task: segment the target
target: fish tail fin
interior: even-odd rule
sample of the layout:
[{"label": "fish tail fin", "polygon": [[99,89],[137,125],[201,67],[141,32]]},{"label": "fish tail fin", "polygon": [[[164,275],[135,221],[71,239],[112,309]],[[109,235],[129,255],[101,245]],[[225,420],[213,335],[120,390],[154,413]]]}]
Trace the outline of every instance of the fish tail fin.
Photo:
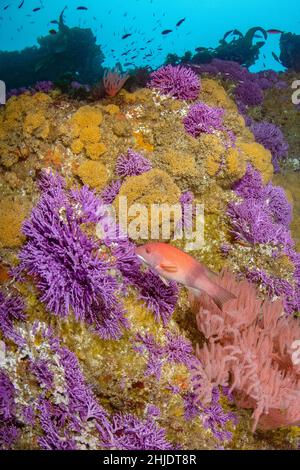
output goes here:
[{"label": "fish tail fin", "polygon": [[223,308],[224,304],[231,300],[236,299],[236,296],[222,287],[218,285],[215,284],[213,289],[211,293],[208,293],[219,308],[221,311]]},{"label": "fish tail fin", "polygon": [[226,303],[231,300],[236,299],[236,296],[229,291],[219,285],[212,277],[207,275],[206,278],[201,277],[196,284],[196,288],[205,292],[214,302],[218,307],[221,311]]}]

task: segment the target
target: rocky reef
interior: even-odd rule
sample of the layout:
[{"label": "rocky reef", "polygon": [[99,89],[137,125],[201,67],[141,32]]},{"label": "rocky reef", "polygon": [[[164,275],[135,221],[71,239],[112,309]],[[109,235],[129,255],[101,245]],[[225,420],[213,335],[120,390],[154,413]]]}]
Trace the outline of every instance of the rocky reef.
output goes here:
[{"label": "rocky reef", "polygon": [[[224,78],[218,61],[204,69],[168,66],[153,73],[147,86],[131,93],[123,89],[113,97],[76,99],[54,88],[47,93],[30,91],[10,98],[0,110],[1,217],[0,226],[0,447],[7,449],[293,449],[299,446],[300,400],[300,379],[299,360],[294,358],[294,344],[300,337],[298,313],[300,308],[300,257],[291,232],[294,226],[292,197],[281,187],[280,172],[289,157],[284,126],[275,136],[282,144],[274,149],[253,125],[267,119],[271,93],[279,93],[288,77],[255,76],[252,80],[252,93],[247,93],[235,80],[238,74],[247,74],[238,64],[223,63],[232,73]],[[110,203],[117,210],[125,196],[129,204],[204,204],[204,245],[190,253],[219,275],[219,281],[237,295],[222,312],[205,296],[197,301],[188,297],[186,289],[171,282],[166,285],[155,271],[145,267],[134,253],[135,243],[119,230],[120,219],[113,221],[105,206]],[[184,250],[186,240],[174,237],[175,227],[171,243]],[[137,244],[150,239],[150,230],[145,230]],[[274,129],[267,127],[263,135],[274,135]],[[143,224],[150,228],[151,216]]]}]

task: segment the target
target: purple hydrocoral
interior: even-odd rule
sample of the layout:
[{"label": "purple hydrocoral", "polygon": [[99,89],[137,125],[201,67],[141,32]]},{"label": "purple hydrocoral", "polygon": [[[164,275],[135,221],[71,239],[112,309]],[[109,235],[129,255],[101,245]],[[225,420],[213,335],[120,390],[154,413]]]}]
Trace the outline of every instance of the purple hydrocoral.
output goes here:
[{"label": "purple hydrocoral", "polygon": [[229,203],[228,214],[231,218],[234,234],[239,238],[251,243],[278,243],[284,246],[292,246],[293,244],[289,231],[289,227],[292,217],[292,208],[282,188],[273,186],[271,182],[264,186],[262,180],[260,173],[253,169],[252,165],[248,165],[246,175],[234,185],[234,189],[237,195],[245,199],[241,202]]},{"label": "purple hydrocoral", "polygon": [[36,360],[31,362],[29,367],[31,372],[32,372],[37,379],[40,385],[49,391],[53,386],[54,375],[53,373],[49,368],[47,361],[48,360],[42,359],[38,359]]},{"label": "purple hydrocoral", "polygon": [[242,66],[238,62],[214,59],[209,64],[193,65],[191,66],[198,74],[205,73],[213,75],[221,75],[225,78],[239,83],[245,83],[249,84],[249,82],[255,83],[262,90],[270,89],[274,87],[279,88],[287,87],[287,83],[280,79],[280,75],[272,70],[268,70],[257,73],[250,72],[247,68]]},{"label": "purple hydrocoral", "polygon": [[180,198],[180,202],[182,205],[187,204],[192,204],[194,200],[194,195],[192,191],[185,191],[181,194]]},{"label": "purple hydrocoral", "polygon": [[234,93],[237,100],[242,102],[244,105],[251,106],[256,106],[262,104],[264,97],[263,91],[258,84],[251,80],[247,81],[239,84],[236,88]]},{"label": "purple hydrocoral", "polygon": [[294,245],[289,228],[292,218],[292,206],[288,201],[285,193],[282,188],[273,186],[271,182],[263,186],[261,174],[253,169],[251,165],[248,165],[247,171],[244,177],[234,185],[234,190],[239,197],[243,198],[242,202],[229,204],[228,214],[231,218],[231,222],[233,226],[233,231],[236,237],[251,243],[266,243],[271,242],[274,248],[273,253],[274,258],[280,253],[289,257],[292,263],[295,267],[292,283],[282,278],[271,275],[260,269],[251,268],[246,271],[247,276],[251,281],[260,283],[265,287],[270,296],[282,296],[286,313],[291,313],[300,309],[300,257],[294,250]]},{"label": "purple hydrocoral", "polygon": [[211,107],[204,103],[200,102],[190,107],[187,115],[183,120],[183,122],[186,132],[194,137],[198,137],[202,133],[207,133],[211,134],[216,130],[224,130],[222,119],[224,114],[224,110],[220,108]]},{"label": "purple hydrocoral", "polygon": [[161,376],[161,370],[163,363],[164,354],[163,347],[157,344],[153,335],[149,333],[144,334],[146,335],[138,334],[135,339],[134,349],[138,352],[142,354],[146,352],[148,356],[147,367],[146,365],[145,375],[148,376],[154,375],[157,380],[159,380]]},{"label": "purple hydrocoral", "polygon": [[281,224],[288,228],[292,220],[292,207],[287,198],[283,188],[274,186],[271,182],[264,186],[261,174],[250,165],[248,165],[246,173],[242,179],[235,183],[233,188],[237,195],[245,199],[254,199],[260,202],[264,209],[266,211],[271,215],[274,222]]},{"label": "purple hydrocoral", "polygon": [[[20,253],[20,271],[25,271],[36,278],[38,288],[42,294],[41,299],[54,314],[66,317],[72,308],[77,320],[82,320],[91,325],[100,336],[106,338],[116,338],[120,336],[123,328],[127,325],[126,319],[117,299],[118,283],[109,273],[111,267],[110,263],[97,255],[98,245],[96,241],[85,234],[80,227],[83,219],[82,212],[85,200],[89,208],[93,207],[95,201],[87,188],[83,189],[81,193],[73,193],[73,197],[64,189],[64,182],[61,178],[44,174],[40,186],[44,190],[40,200],[23,226],[23,233],[27,236],[28,241]],[[84,197],[79,208],[80,195]]]},{"label": "purple hydrocoral", "polygon": [[257,142],[261,144],[271,152],[273,165],[276,172],[280,172],[280,163],[283,159],[287,157],[289,146],[284,137],[282,132],[279,127],[274,124],[263,121],[258,123],[252,123],[250,128],[254,135]]},{"label": "purple hydrocoral", "polygon": [[235,413],[231,412],[225,412],[220,403],[220,392],[217,386],[212,391],[212,397],[210,405],[203,405],[199,399],[198,394],[194,392],[189,392],[184,395],[184,409],[185,407],[184,415],[186,420],[188,421],[192,420],[198,416],[201,418],[205,429],[209,429],[215,437],[221,442],[228,441],[232,438],[232,433],[226,429],[228,423],[237,424],[237,417]]},{"label": "purple hydrocoral", "polygon": [[189,68],[178,66],[167,65],[153,72],[150,76],[150,81],[148,85],[150,88],[157,89],[164,95],[169,95],[176,98],[184,100],[194,100],[198,97],[200,90],[200,81],[197,75]]},{"label": "purple hydrocoral", "polygon": [[67,405],[55,405],[48,400],[41,398],[39,406],[40,421],[44,434],[39,440],[40,447],[51,450],[56,449],[72,450],[78,448],[74,433],[83,433],[88,423],[90,428],[92,422],[95,426],[95,430],[99,433],[99,446],[109,448],[126,450],[133,449],[139,450],[164,449],[172,449],[171,445],[166,439],[164,430],[158,427],[150,413],[157,414],[153,407],[149,407],[146,420],[140,420],[132,415],[117,414],[110,421],[106,412],[98,402],[86,383],[81,371],[75,354],[61,346],[58,339],[52,337],[52,347],[53,353],[57,354],[64,371],[66,385]]},{"label": "purple hydrocoral", "polygon": [[148,414],[145,420],[141,420],[130,414],[124,415],[118,413],[113,417],[112,424],[112,439],[107,443],[106,447],[121,450],[171,450],[175,448],[166,440],[166,432],[156,424],[154,417]]},{"label": "purple hydrocoral", "polygon": [[50,450],[72,450],[78,448],[75,435],[81,436],[93,424],[95,429],[93,430],[99,435],[98,439],[100,447],[103,440],[107,441],[111,434],[111,426],[109,422],[107,413],[97,401],[89,386],[87,384],[80,368],[78,360],[75,354],[66,348],[61,346],[60,340],[52,335],[51,329],[42,333],[45,340],[49,341],[53,355],[56,357],[60,367],[63,371],[65,386],[64,394],[67,400],[63,401],[59,404],[52,402],[51,397],[47,398],[42,394],[40,397],[38,407],[38,417],[44,434],[39,439],[39,444],[43,449]]},{"label": "purple hydrocoral", "polygon": [[285,311],[289,314],[295,311],[299,310],[300,304],[300,300],[298,291],[298,287],[290,285],[292,284],[284,279],[274,276],[269,275],[265,271],[258,269],[247,269],[246,272],[247,279],[258,284],[263,285],[267,292],[270,297],[276,296],[283,298],[284,307]]},{"label": "purple hydrocoral", "polygon": [[24,304],[23,300],[19,297],[14,295],[10,296],[6,296],[0,291],[0,331],[4,337],[13,341],[18,345],[22,345],[24,342],[23,338],[20,335],[14,331],[14,320],[25,320],[24,309]]},{"label": "purple hydrocoral", "polygon": [[52,81],[38,81],[35,85],[34,87],[36,91],[42,92],[44,93],[48,93],[53,90],[54,86],[54,85]]},{"label": "purple hydrocoral", "polygon": [[128,278],[133,285],[139,290],[138,297],[143,300],[148,308],[153,311],[156,321],[162,321],[164,326],[168,323],[173,313],[178,297],[178,289],[176,283],[171,281],[167,286],[154,271],[150,270],[143,276],[140,272],[132,273]]},{"label": "purple hydrocoral", "polygon": [[211,403],[207,406],[203,406],[203,411],[201,415],[203,423],[205,429],[210,429],[214,436],[219,440],[223,442],[226,441],[231,440],[232,436],[232,433],[226,429],[226,425],[230,422],[237,425],[237,418],[236,414],[230,411],[226,413],[223,409],[219,402],[220,398],[220,394],[219,389],[215,387],[212,392],[212,399]]},{"label": "purple hydrocoral", "polygon": [[44,433],[44,435],[38,439],[39,446],[45,450],[77,450],[76,441],[69,435],[68,431],[64,431],[64,426],[66,423],[68,417],[66,413],[62,411],[58,405],[51,404],[49,400],[41,398],[39,402],[39,419],[41,427]]},{"label": "purple hydrocoral", "polygon": [[150,170],[151,170],[152,166],[151,162],[140,154],[136,152],[131,149],[128,149],[127,153],[119,156],[117,160],[116,167],[116,173],[119,177],[134,176],[140,175]]},{"label": "purple hydrocoral", "polygon": [[101,195],[101,199],[104,203],[105,204],[112,204],[119,193],[122,184],[122,180],[116,180],[111,183],[102,191]]},{"label": "purple hydrocoral", "polygon": [[275,246],[280,243],[285,246],[293,244],[289,230],[281,224],[273,222],[271,217],[267,210],[265,210],[260,201],[253,198],[249,198],[240,203],[230,203],[227,212],[230,217],[234,235],[239,239],[254,244],[272,243]]},{"label": "purple hydrocoral", "polygon": [[9,378],[4,372],[0,370],[0,449],[10,449],[14,443],[18,436],[19,432],[16,426],[15,411],[16,413],[15,396],[15,389],[12,383]]},{"label": "purple hydrocoral", "polygon": [[138,334],[135,339],[134,349],[142,354],[146,352],[148,356],[148,360],[145,375],[154,375],[158,381],[161,375],[161,369],[164,362],[183,364],[189,368],[192,359],[193,349],[190,342],[182,336],[167,331],[166,334],[167,342],[163,345],[157,343],[153,335],[148,333],[144,335]]}]

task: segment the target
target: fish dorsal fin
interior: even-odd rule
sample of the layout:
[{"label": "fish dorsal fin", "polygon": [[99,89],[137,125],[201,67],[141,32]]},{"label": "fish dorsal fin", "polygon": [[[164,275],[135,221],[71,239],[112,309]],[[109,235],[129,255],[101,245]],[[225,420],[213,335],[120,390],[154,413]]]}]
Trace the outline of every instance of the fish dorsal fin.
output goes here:
[{"label": "fish dorsal fin", "polygon": [[161,263],[160,265],[159,263],[159,268],[165,271],[170,273],[174,273],[178,270],[176,265],[169,264],[165,263]]}]

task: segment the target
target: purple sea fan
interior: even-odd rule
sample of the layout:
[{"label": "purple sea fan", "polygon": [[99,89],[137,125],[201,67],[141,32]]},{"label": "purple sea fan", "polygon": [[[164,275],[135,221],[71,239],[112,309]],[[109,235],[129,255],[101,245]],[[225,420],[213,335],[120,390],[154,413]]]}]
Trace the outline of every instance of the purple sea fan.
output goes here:
[{"label": "purple sea fan", "polygon": [[197,75],[189,68],[178,66],[167,65],[167,66],[162,67],[155,71],[150,75],[150,81],[148,85],[150,88],[157,89],[164,95],[168,95],[183,100],[194,100],[198,97],[201,87],[200,81]]},{"label": "purple sea fan", "polygon": [[46,189],[40,200],[23,226],[23,232],[29,240],[20,252],[20,271],[24,271],[36,278],[37,286],[42,294],[41,299],[50,311],[65,318],[72,309],[77,320],[82,320],[91,325],[101,337],[118,338],[121,334],[121,330],[127,323],[117,298],[118,282],[108,273],[112,266],[109,262],[97,256],[98,244],[95,240],[87,236],[81,229],[82,215],[77,216],[79,201],[73,201],[76,209],[72,206],[72,199],[62,187],[62,180],[49,175],[49,188],[44,180],[42,186]]},{"label": "purple sea fan", "polygon": [[131,176],[135,176],[140,175],[150,170],[151,170],[152,166],[151,162],[147,159],[138,153],[133,151],[132,149],[128,149],[127,153],[119,156],[117,160],[116,167],[116,172],[118,176],[122,177]]},{"label": "purple sea fan", "polygon": [[211,107],[202,102],[191,106],[187,116],[184,118],[183,122],[186,132],[195,137],[197,137],[202,133],[207,133],[212,134],[216,130],[223,130],[223,126],[222,119],[224,114],[224,110],[220,108]]},{"label": "purple sea fan", "polygon": [[289,146],[284,137],[279,127],[272,123],[269,123],[264,121],[264,122],[253,123],[250,128],[254,135],[257,142],[263,145],[266,149],[270,150],[275,171],[278,172],[280,171],[280,161],[287,157]]}]

